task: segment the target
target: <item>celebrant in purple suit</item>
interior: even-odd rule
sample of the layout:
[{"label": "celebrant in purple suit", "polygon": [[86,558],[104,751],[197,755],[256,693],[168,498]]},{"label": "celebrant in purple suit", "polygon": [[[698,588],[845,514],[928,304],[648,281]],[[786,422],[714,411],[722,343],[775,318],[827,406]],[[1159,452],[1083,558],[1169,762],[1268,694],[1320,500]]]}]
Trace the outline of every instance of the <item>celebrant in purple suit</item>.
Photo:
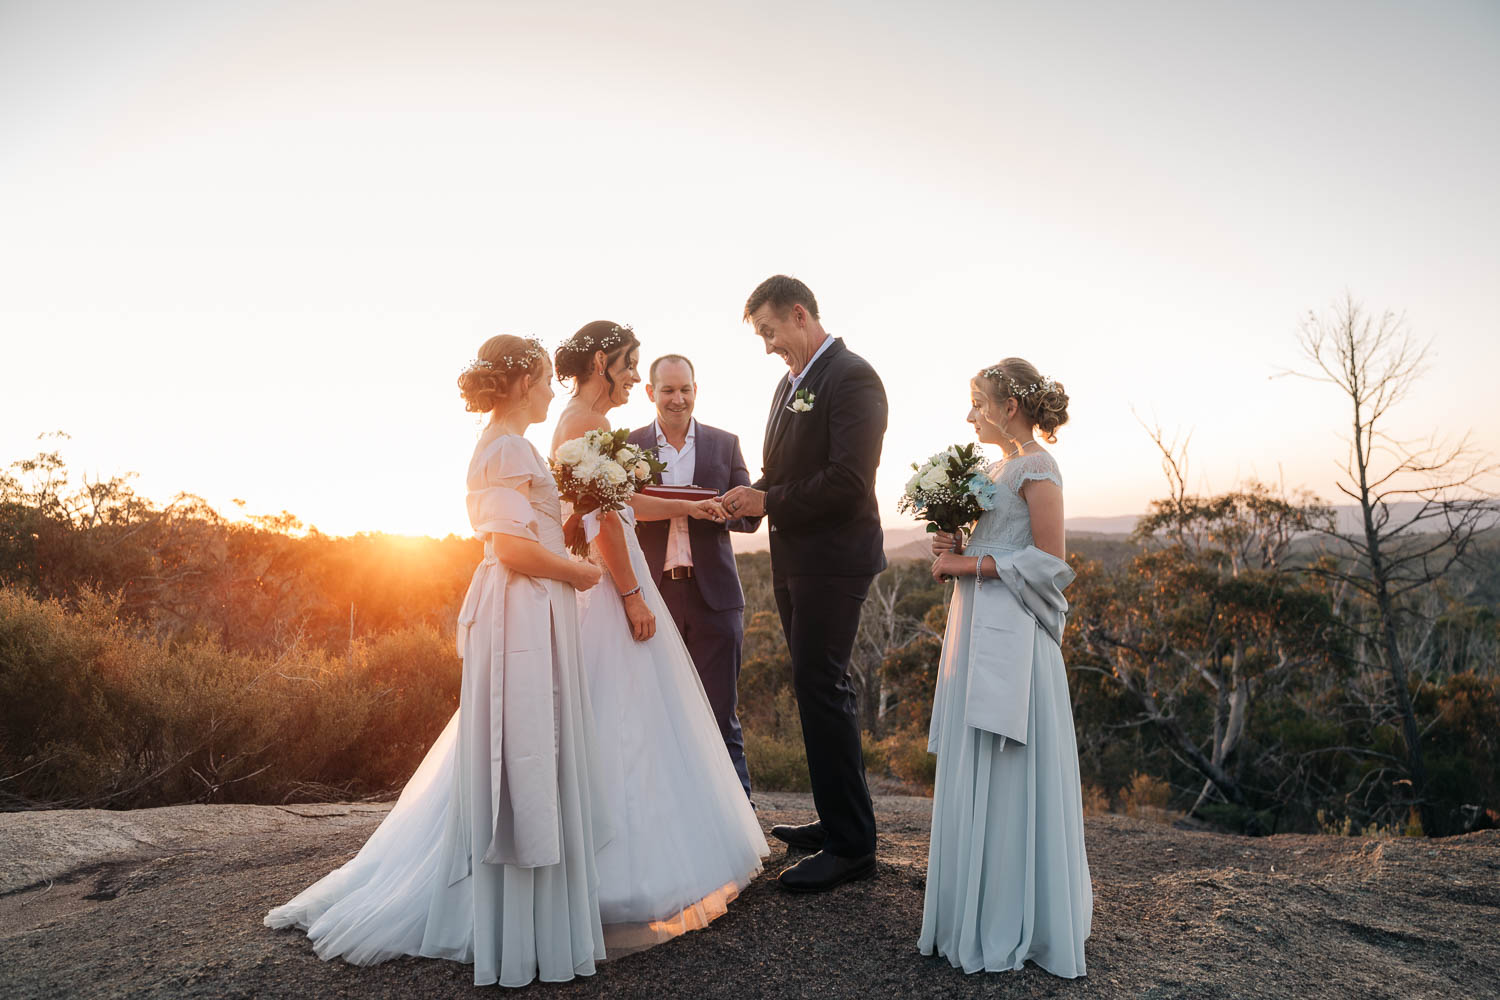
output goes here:
[{"label": "celebrant in purple suit", "polygon": [[[745,602],[728,531],[754,532],[761,518],[743,517],[724,522],[680,517],[668,520],[638,521],[636,531],[645,559],[697,669],[730,758],[748,797],[751,787],[737,711],[737,682],[740,670]],[[646,391],[658,411],[656,421],[633,432],[628,441],[639,446],[656,449],[666,468],[662,475],[662,486],[701,486],[718,495],[751,482],[737,435],[693,420],[697,393],[694,368],[688,357],[672,354],[657,358],[650,366]]]}]

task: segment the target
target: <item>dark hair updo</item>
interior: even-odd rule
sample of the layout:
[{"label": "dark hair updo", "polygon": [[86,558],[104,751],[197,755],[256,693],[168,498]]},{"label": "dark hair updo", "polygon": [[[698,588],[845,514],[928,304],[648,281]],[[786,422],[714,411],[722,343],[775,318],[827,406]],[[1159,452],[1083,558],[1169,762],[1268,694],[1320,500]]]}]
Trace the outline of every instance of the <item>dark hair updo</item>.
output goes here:
[{"label": "dark hair updo", "polygon": [[510,335],[497,335],[486,340],[479,349],[477,359],[463,370],[456,381],[468,412],[486,413],[511,401],[524,376],[530,375],[536,380],[544,376],[546,351],[538,340]]},{"label": "dark hair updo", "polygon": [[1011,357],[983,370],[974,378],[985,387],[991,399],[1002,404],[1008,399],[1016,399],[1022,416],[1029,420],[1048,443],[1056,443],[1056,430],[1068,421],[1067,409],[1069,398],[1061,383],[1042,376],[1034,366],[1023,359]]},{"label": "dark hair updo", "polygon": [[603,351],[605,355],[604,377],[612,394],[616,384],[609,370],[622,357],[627,357],[631,351],[639,348],[640,344],[631,326],[601,320],[590,322],[582,327],[557,348],[554,357],[555,374],[559,381],[573,380],[575,394],[582,379],[591,374],[595,352]]}]

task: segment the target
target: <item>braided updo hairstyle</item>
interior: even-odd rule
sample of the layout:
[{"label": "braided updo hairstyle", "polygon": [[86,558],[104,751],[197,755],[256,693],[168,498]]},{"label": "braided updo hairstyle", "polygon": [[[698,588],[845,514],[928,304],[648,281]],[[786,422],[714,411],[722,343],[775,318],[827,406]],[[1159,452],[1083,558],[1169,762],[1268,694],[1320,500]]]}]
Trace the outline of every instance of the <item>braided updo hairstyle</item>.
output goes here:
[{"label": "braided updo hairstyle", "polygon": [[514,394],[521,388],[521,381],[528,373],[535,381],[545,375],[546,350],[537,340],[510,335],[497,335],[486,340],[479,349],[477,357],[458,377],[457,384],[467,412],[485,413],[513,401]]},{"label": "braided updo hairstyle", "polygon": [[592,321],[582,327],[557,348],[554,357],[555,374],[559,381],[573,380],[575,394],[580,380],[592,373],[594,353],[602,350],[605,354],[605,377],[612,395],[617,385],[609,370],[620,359],[639,347],[639,342],[631,327],[608,321]]},{"label": "braided updo hairstyle", "polygon": [[995,402],[1002,404],[1008,399],[1016,399],[1021,415],[1030,421],[1048,443],[1056,443],[1056,430],[1068,421],[1067,407],[1069,399],[1062,384],[1043,377],[1033,365],[1023,359],[1012,357],[984,369],[975,377]]}]

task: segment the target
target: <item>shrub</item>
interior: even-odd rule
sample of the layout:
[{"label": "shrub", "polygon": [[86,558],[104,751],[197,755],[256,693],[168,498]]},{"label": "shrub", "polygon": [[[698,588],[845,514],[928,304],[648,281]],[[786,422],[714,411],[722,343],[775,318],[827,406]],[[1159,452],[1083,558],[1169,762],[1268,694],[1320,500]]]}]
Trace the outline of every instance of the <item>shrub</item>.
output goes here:
[{"label": "shrub", "polygon": [[887,737],[882,743],[885,759],[891,774],[929,796],[934,792],[937,757],[927,751],[927,732],[904,731]]},{"label": "shrub", "polygon": [[1108,794],[1096,785],[1085,785],[1082,790],[1082,797],[1083,815],[1088,816],[1096,816],[1108,814],[1110,810],[1110,800]]},{"label": "shrub", "polygon": [[807,792],[811,790],[805,750],[800,734],[793,738],[748,734],[745,741],[746,756],[754,787],[769,791]]},{"label": "shrub", "polygon": [[43,805],[136,807],[198,801],[276,802],[294,798],[365,795],[392,791],[408,778],[457,705],[459,662],[450,640],[421,625],[353,645],[347,657],[294,648],[272,657],[230,652],[203,635],[168,642],[135,633],[120,619],[120,599],[83,592],[76,610],[0,587],[0,774],[0,804],[16,807]]},{"label": "shrub", "polygon": [[1127,787],[1122,790],[1121,797],[1123,810],[1126,815],[1158,822],[1170,823],[1175,817],[1167,808],[1171,793],[1170,787],[1165,781],[1148,774],[1138,772],[1133,774]]}]

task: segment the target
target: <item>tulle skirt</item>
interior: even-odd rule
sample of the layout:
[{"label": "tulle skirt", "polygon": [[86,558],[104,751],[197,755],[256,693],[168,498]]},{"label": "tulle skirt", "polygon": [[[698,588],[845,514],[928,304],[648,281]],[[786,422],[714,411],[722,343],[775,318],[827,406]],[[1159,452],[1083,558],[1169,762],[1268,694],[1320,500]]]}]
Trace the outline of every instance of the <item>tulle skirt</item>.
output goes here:
[{"label": "tulle skirt", "polygon": [[489,840],[490,807],[489,662],[497,638],[481,625],[471,629],[459,712],[454,715],[403,791],[397,803],[355,858],[267,915],[267,926],[305,929],[318,955],[365,966],[403,955],[441,958],[473,964],[475,985],[522,986],[534,980],[561,981],[592,973],[605,954],[599,911],[596,849],[610,835],[602,821],[603,802],[590,766],[596,766],[587,689],[580,671],[574,591],[548,580],[554,623],[554,700],[557,734],[561,862],[537,869],[491,864],[468,858],[471,843],[480,856]]},{"label": "tulle skirt", "polygon": [[922,926],[918,946],[923,955],[940,954],[965,972],[1019,970],[1028,959],[1057,976],[1072,978],[1085,975],[1084,942],[1091,930],[1092,891],[1084,843],[1079,765],[1065,669],[1059,646],[1038,628],[1025,746],[1006,739],[964,724],[964,696],[967,686],[973,580],[960,580],[950,612],[934,704],[938,734],[937,771]]},{"label": "tulle skirt", "polygon": [[600,750],[601,775],[614,836],[597,854],[600,911],[608,953],[613,957],[707,926],[760,870],[769,849],[731,762],[693,662],[648,570],[631,531],[626,531],[634,569],[645,600],[656,617],[657,632],[648,642],[633,641],[616,585],[607,573],[599,585],[580,597],[583,653]]}]

